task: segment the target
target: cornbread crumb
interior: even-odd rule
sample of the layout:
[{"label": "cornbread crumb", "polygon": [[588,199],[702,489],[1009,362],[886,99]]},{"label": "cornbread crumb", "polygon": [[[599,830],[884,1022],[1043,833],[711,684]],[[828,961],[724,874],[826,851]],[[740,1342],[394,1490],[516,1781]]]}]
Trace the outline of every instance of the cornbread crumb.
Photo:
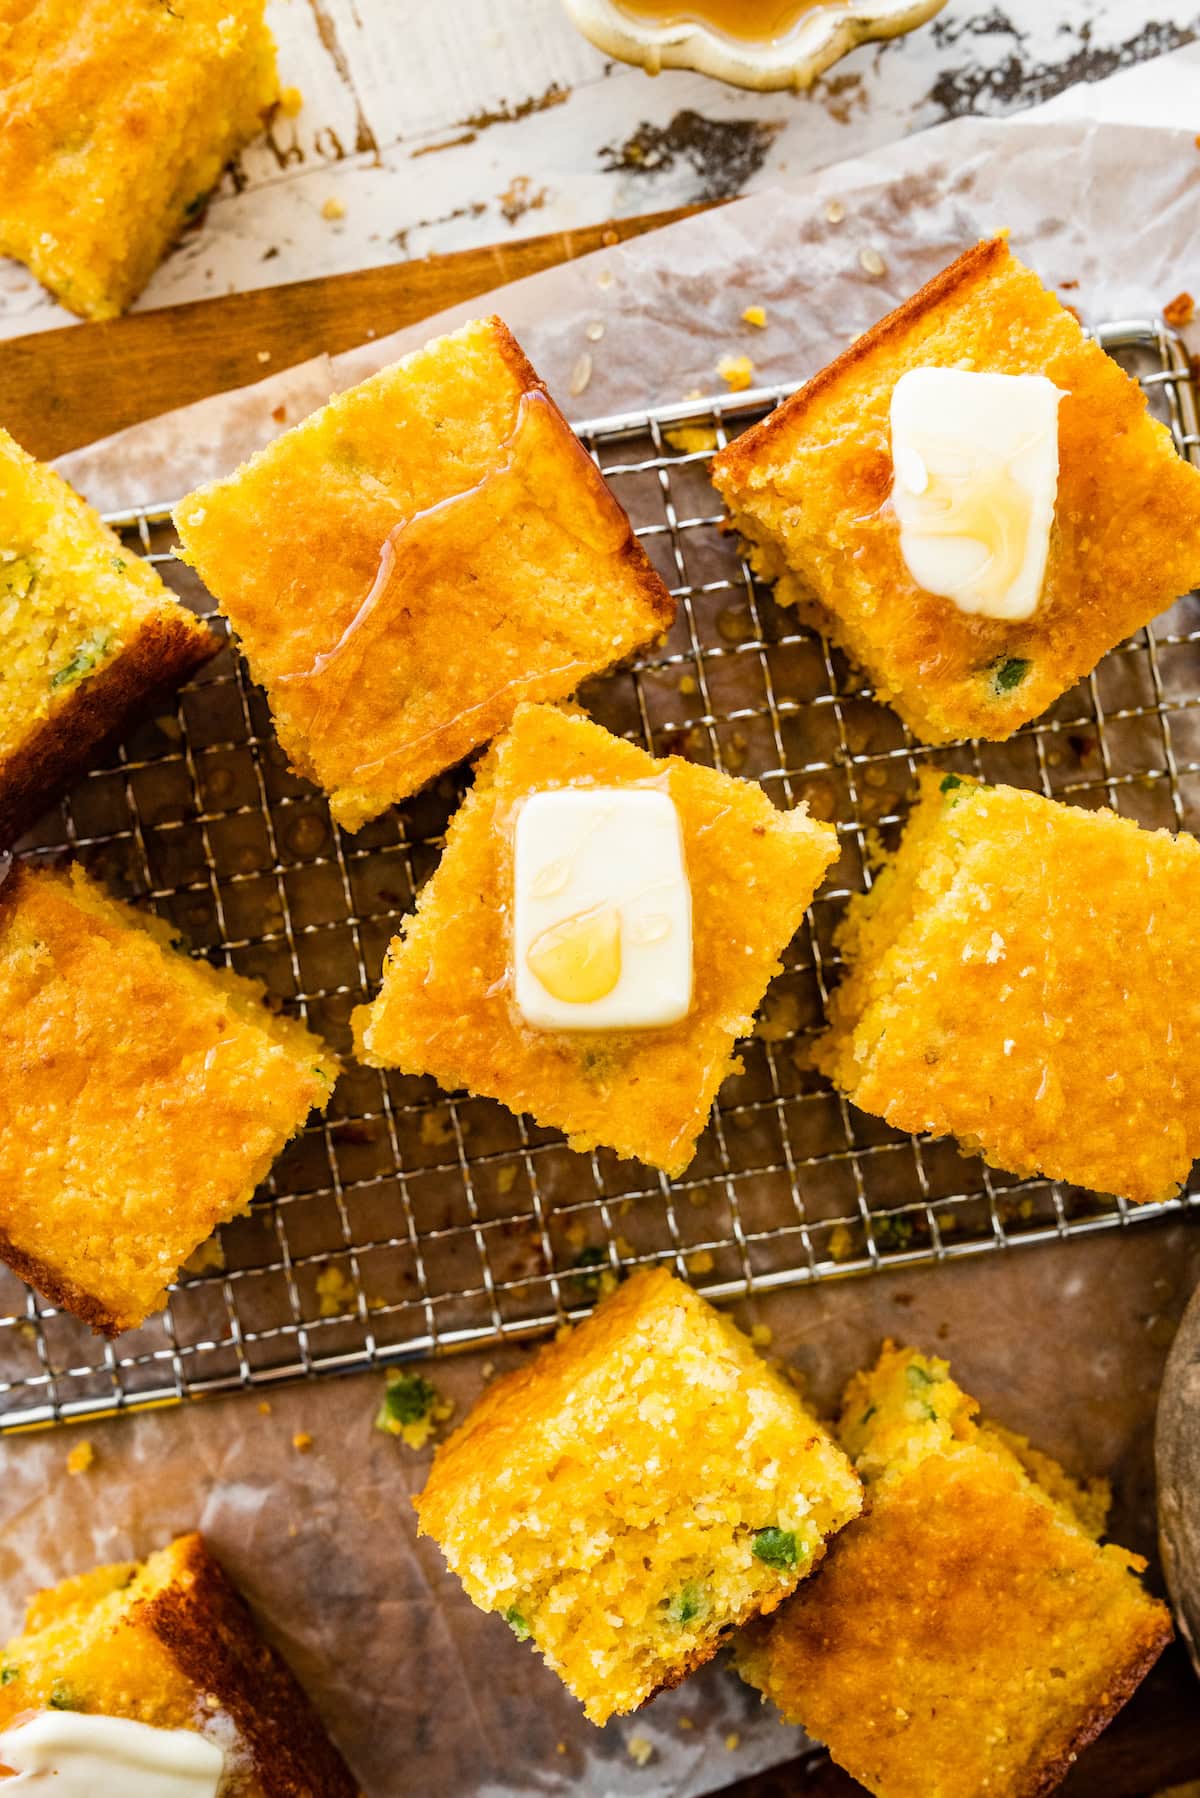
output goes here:
[{"label": "cornbread crumb", "polygon": [[[805,387],[716,456],[711,473],[761,577],[775,583],[776,598],[830,635],[870,675],[876,698],[892,706],[922,741],[939,744],[977,735],[999,741],[1042,713],[1098,661],[1200,580],[1200,472],[1179,456],[1165,426],[1150,416],[1143,390],[1094,342],[999,237],[977,245],[856,342]],[[887,502],[892,486],[890,404],[898,380],[912,369],[965,365],[981,373],[1046,376],[1064,395],[1058,414],[1059,468],[1055,521],[1040,598],[1031,618],[1016,620],[967,614],[951,600],[918,587],[904,560],[894,511]]]},{"label": "cornbread crumb", "polygon": [[281,90],[280,97],[280,109],[286,117],[296,117],[304,105],[304,98],[300,89],[294,85],[288,85]]},{"label": "cornbread crumb", "polygon": [[724,1737],[724,1746],[727,1751],[732,1752],[736,1751],[740,1743],[740,1735],[736,1732],[731,1732]]},{"label": "cornbread crumb", "polygon": [[836,1261],[848,1259],[853,1251],[853,1237],[846,1224],[838,1223],[831,1232],[828,1244],[830,1257]]},{"label": "cornbread crumb", "polygon": [[704,425],[682,425],[664,430],[663,435],[669,445],[684,454],[713,453],[717,449],[718,436],[715,427]]},{"label": "cornbread crumb", "polygon": [[184,1263],[181,1271],[189,1275],[199,1276],[211,1271],[224,1271],[226,1264],[225,1252],[220,1237],[214,1234],[199,1245]]},{"label": "cornbread crumb", "polygon": [[785,1381],[755,1354],[743,1334],[690,1289],[659,1269],[637,1272],[575,1329],[565,1331],[524,1366],[490,1385],[466,1420],[438,1451],[424,1492],[416,1502],[422,1532],[435,1539],[477,1606],[503,1613],[517,1634],[529,1637],[596,1723],[630,1711],[713,1656],[727,1627],[774,1608],[821,1559],[827,1539],[858,1511],[861,1496],[848,1464]]},{"label": "cornbread crumb", "polygon": [[12,1726],[22,1713],[66,1708],[194,1732],[202,1721],[226,1752],[239,1792],[253,1798],[269,1793],[319,1793],[321,1798],[355,1798],[358,1788],[284,1661],[260,1638],[248,1608],[196,1534],[180,1538],[140,1564],[129,1562],[92,1569],[36,1594],[28,1604],[23,1631],[0,1652],[0,1731]]},{"label": "cornbread crumb", "polygon": [[640,1767],[646,1766],[653,1757],[655,1751],[653,1745],[648,1739],[638,1735],[630,1736],[627,1745],[627,1752],[630,1758]]},{"label": "cornbread crumb", "polygon": [[77,1475],[88,1471],[94,1463],[96,1456],[94,1447],[90,1440],[84,1439],[76,1444],[69,1452],[66,1463],[68,1474]]},{"label": "cornbread crumb", "polygon": [[860,265],[864,272],[873,278],[882,277],[886,272],[886,262],[880,253],[872,247],[863,247],[859,253],[859,259]]},{"label": "cornbread crumb", "polygon": [[263,0],[190,0],[180,7],[120,0],[39,0],[33,5],[5,5],[0,58],[0,253],[22,260],[65,306],[87,318],[112,318],[128,306],[182,230],[200,214],[230,158],[259,131],[278,94],[273,40],[263,20]]},{"label": "cornbread crumb", "polygon": [[695,1726],[694,1720],[689,1715],[681,1715],[677,1721],[677,1726],[680,1731],[689,1731],[694,1730]]},{"label": "cornbread crumb", "polygon": [[270,361],[272,352],[268,349],[260,349],[256,354],[256,359],[260,364],[264,364]]},{"label": "cornbread crumb", "polygon": [[357,1302],[357,1292],[354,1284],[342,1268],[332,1264],[318,1273],[315,1283],[315,1291],[318,1301],[318,1316],[329,1317],[355,1310]]},{"label": "cornbread crumb", "polygon": [[837,224],[843,222],[846,215],[845,206],[841,201],[832,197],[825,205],[825,217],[828,223]]},{"label": "cornbread crumb", "polygon": [[770,1326],[757,1321],[751,1326],[750,1339],[756,1348],[764,1349],[770,1346],[773,1340],[773,1331]]},{"label": "cornbread crumb", "polygon": [[340,198],[335,196],[330,196],[324,202],[321,208],[321,216],[328,221],[335,221],[340,220],[346,216],[346,206]]},{"label": "cornbread crumb", "polygon": [[441,1147],[455,1140],[455,1131],[453,1115],[449,1111],[432,1110],[422,1113],[419,1131],[421,1141],[428,1146]]},{"label": "cornbread crumb", "polygon": [[689,1273],[693,1275],[701,1275],[711,1272],[715,1264],[711,1251],[701,1250],[686,1256],[686,1265]]},{"label": "cornbread crumb", "polygon": [[505,728],[522,700],[562,700],[583,681],[657,638],[672,622],[676,605],[632,532],[628,518],[501,320],[476,320],[400,359],[274,439],[233,474],[185,498],[175,509],[183,557],[196,568],[237,632],[255,680],[265,687],[280,744],[297,771],[326,789],[336,821],[351,831],[431,781]]},{"label": "cornbread crumb", "polygon": [[[802,804],[780,813],[757,786],[675,758],[657,759],[581,716],[543,705],[523,706],[478,766],[472,788],[448,829],[443,857],[388,953],[380,996],[352,1014],[358,1056],[364,1063],[432,1075],[447,1090],[466,1088],[567,1131],[570,1147],[584,1151],[601,1144],[677,1175],[689,1164],[718,1087],[733,1061],[736,1036],[750,1030],[753,1013],[838,845],[834,831],[809,819]],[[618,787],[653,780],[667,788],[680,817],[693,907],[694,998],[690,1013],[676,1024],[652,1031],[592,1035],[527,1031],[514,1016],[508,989],[511,820],[516,803],[531,793],[583,780]],[[426,976],[432,959],[457,971],[451,990]]]},{"label": "cornbread crumb", "polygon": [[746,306],[741,315],[743,321],[755,328],[765,328],[767,321],[767,315],[764,307],[758,304]]},{"label": "cornbread crumb", "polygon": [[749,356],[726,354],[720,358],[717,364],[717,373],[732,391],[748,389],[752,384],[755,371],[754,364]]},{"label": "cornbread crumb", "polygon": [[1184,291],[1180,293],[1163,308],[1163,316],[1166,322],[1174,328],[1181,329],[1189,325],[1195,316],[1195,300],[1189,292]]},{"label": "cornbread crumb", "polygon": [[700,689],[696,677],[690,674],[683,674],[678,683],[678,689],[681,695],[688,697],[694,696]]},{"label": "cornbread crumb", "polygon": [[391,1369],[387,1374],[385,1392],[375,1419],[375,1429],[400,1439],[411,1449],[420,1452],[441,1424],[453,1414],[454,1401],[444,1398],[433,1384],[423,1376],[405,1369]]},{"label": "cornbread crumb", "polygon": [[292,1435],[292,1446],[298,1453],[309,1453],[314,1445],[314,1437],[307,1431],[298,1431]]},{"label": "cornbread crumb", "polygon": [[17,1274],[107,1336],[133,1327],[164,1302],[164,1289],[216,1225],[248,1209],[255,1189],[288,1139],[328,1100],[339,1066],[320,1041],[295,1019],[271,1014],[256,983],[178,952],[166,924],[109,897],[79,866],[60,871],[16,863],[0,888],[0,1252]]},{"label": "cornbread crumb", "polygon": [[761,1040],[768,1043],[782,1042],[794,1036],[799,1026],[800,1018],[799,1000],[794,991],[783,988],[768,993],[755,1025],[755,1035]]},{"label": "cornbread crumb", "polygon": [[503,1164],[497,1171],[496,1178],[496,1187],[499,1194],[504,1197],[511,1192],[515,1184],[518,1170],[514,1164]]},{"label": "cornbread crumb", "polygon": [[259,1401],[258,1406],[258,1410],[261,1415],[266,1416],[272,1414],[272,1406],[268,1400],[264,1399]]},{"label": "cornbread crumb", "polygon": [[1168,1198],[1179,1188],[1200,1148],[1200,1026],[1192,1001],[1200,976],[1194,920],[1200,897],[1200,844],[1190,836],[1147,831],[1109,811],[1083,811],[1016,788],[983,786],[967,777],[927,770],[900,846],[867,895],[852,899],[834,940],[849,968],[829,1007],[830,1030],[817,1042],[816,1063],[855,1104],[896,1127],[956,1138],[963,1150],[1024,1178],[1039,1173],[1140,1203]]},{"label": "cornbread crumb", "polygon": [[1103,1521],[1106,1489],[1081,1487],[1019,1437],[977,1419],[977,1405],[950,1378],[946,1361],[888,1344],[875,1368],[852,1378],[844,1396],[838,1436],[868,1485],[868,1507],[835,1541],[819,1578],[804,1586],[768,1623],[746,1632],[735,1648],[738,1670],[879,1798],[977,1798],[980,1792],[1042,1794],[1056,1788],[1071,1763],[1128,1698],[1172,1635],[1168,1610],[1139,1585],[1143,1559],[1095,1539]]}]

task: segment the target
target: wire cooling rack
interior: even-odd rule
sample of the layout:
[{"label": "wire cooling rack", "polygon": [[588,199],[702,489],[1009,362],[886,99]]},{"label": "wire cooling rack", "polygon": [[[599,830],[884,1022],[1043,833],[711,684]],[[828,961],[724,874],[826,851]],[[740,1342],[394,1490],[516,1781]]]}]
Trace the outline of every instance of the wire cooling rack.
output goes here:
[{"label": "wire cooling rack", "polygon": [[[927,751],[868,692],[841,656],[758,588],[728,535],[706,469],[710,453],[784,395],[783,387],[591,423],[580,430],[680,606],[666,645],[582,694],[596,719],[652,747],[759,780],[781,807],[806,798],[817,815],[837,819],[843,852],[789,953],[686,1177],[673,1182],[609,1154],[574,1155],[558,1137],[488,1101],[443,1094],[430,1082],[347,1065],[325,1119],[293,1141],[252,1210],[192,1261],[159,1318],[107,1345],[6,1274],[0,1274],[0,1427],[29,1426],[541,1332],[593,1301],[624,1265],[666,1261],[713,1298],[1091,1233],[1200,1205],[1192,1195],[1140,1208],[1046,1181],[1009,1179],[944,1143],[910,1138],[851,1108],[810,1070],[807,1052],[837,970],[831,939],[847,895],[868,885],[878,844],[891,842],[924,758],[1085,806],[1109,805],[1149,826],[1200,827],[1200,599],[1184,599],[1010,742]],[[288,772],[260,693],[228,645],[166,712],[128,738],[110,765],[89,774],[25,845],[34,856],[70,850],[117,890],[144,899],[179,927],[198,953],[255,976],[345,1055],[350,1010],[375,990],[387,943],[434,863],[463,782],[451,777],[351,837],[337,831],[319,794]],[[1124,322],[1100,331],[1100,339],[1142,382],[1182,453],[1200,464],[1197,392],[1181,342],[1159,322]],[[196,578],[177,561],[165,505],[112,520],[190,605],[224,629]]]}]

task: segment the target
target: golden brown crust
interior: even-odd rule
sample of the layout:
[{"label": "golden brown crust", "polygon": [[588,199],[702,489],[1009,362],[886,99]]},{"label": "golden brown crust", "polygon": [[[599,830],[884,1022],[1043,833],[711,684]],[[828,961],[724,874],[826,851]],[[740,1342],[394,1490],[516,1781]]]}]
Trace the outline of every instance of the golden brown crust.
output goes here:
[{"label": "golden brown crust", "polygon": [[1058,1789],[1083,1751],[1099,1736],[1124,1706],[1153,1667],[1173,1637],[1174,1631],[1168,1616],[1160,1618],[1157,1633],[1149,1637],[1139,1651],[1109,1683],[1105,1703],[1097,1704],[1080,1722],[1068,1742],[1058,1751],[1048,1757],[1033,1776],[1031,1783],[1014,1793],[1014,1798],[1042,1798]]},{"label": "golden brown crust", "polygon": [[[669,630],[674,620],[676,605],[664,583],[656,572],[640,542],[631,531],[627,542],[616,558],[625,563],[662,631]],[[502,359],[511,369],[523,392],[535,389],[542,393],[565,428],[571,430],[570,422],[562,412],[507,325],[498,315],[491,314],[487,320],[495,335],[495,346]]]},{"label": "golden brown crust", "polygon": [[138,712],[152,705],[155,699],[179,684],[221,649],[220,639],[183,613],[164,612],[148,619],[125,649],[94,676],[83,680],[0,766],[0,848],[9,847],[88,766]]},{"label": "golden brown crust", "polygon": [[818,399],[878,350],[894,340],[903,340],[916,322],[978,280],[985,278],[1009,256],[1007,238],[999,236],[976,243],[927,282],[920,290],[861,335],[804,386],[777,407],[766,419],[742,434],[716,456],[711,466],[713,479],[718,484],[727,477],[743,481],[783,429],[791,427]]},{"label": "golden brown crust", "polygon": [[359,1788],[327,1734],[321,1720],[283,1658],[263,1641],[246,1604],[197,1534],[185,1539],[186,1570],[182,1579],[166,1586],[131,1613],[138,1626],[151,1629],[185,1676],[201,1692],[212,1695],[234,1722],[264,1798],[356,1798]]},{"label": "golden brown crust", "polygon": [[100,1335],[112,1339],[120,1334],[125,1326],[102,1301],[47,1263],[29,1254],[16,1245],[5,1231],[0,1227],[0,1257],[19,1278],[34,1288],[51,1303],[78,1316]]}]

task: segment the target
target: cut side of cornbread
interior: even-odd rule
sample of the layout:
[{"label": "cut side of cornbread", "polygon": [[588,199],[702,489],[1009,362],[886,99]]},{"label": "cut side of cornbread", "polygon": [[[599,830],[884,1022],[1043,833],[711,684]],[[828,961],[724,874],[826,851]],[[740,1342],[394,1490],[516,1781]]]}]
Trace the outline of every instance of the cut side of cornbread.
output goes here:
[{"label": "cut side of cornbread", "polygon": [[241,639],[253,676],[266,688],[280,741],[298,771],[325,787],[337,822],[352,830],[459,761],[507,725],[520,701],[558,699],[668,629],[675,606],[633,535],[627,518],[502,321],[491,317],[438,339],[335,399],[228,477],[187,497],[175,511],[184,556],[196,566]]},{"label": "cut side of cornbread", "polygon": [[59,476],[29,456],[0,429],[0,848],[13,842],[88,763],[103,742],[155,694],[178,682],[219,650],[220,640],[177,602],[147,561],[129,551]]},{"label": "cut side of cornbread", "polygon": [[901,1129],[953,1136],[997,1167],[1022,1176],[1041,1174],[1136,1201],[1162,1200],[1178,1190],[1200,1148],[1200,1023],[1193,998],[1200,983],[1200,845],[1190,836],[1147,831],[1109,811],[1087,812],[1009,787],[986,788],[956,775],[927,771],[902,843],[869,894],[853,898],[835,941],[850,970],[832,996],[829,1032],[817,1043],[816,1063],[854,1103]]},{"label": "cut side of cornbread", "polygon": [[526,1366],[490,1385],[461,1428],[440,1448],[417,1508],[422,1532],[433,1537],[477,1606],[502,1613],[520,1639],[530,1638],[597,1724],[635,1708],[712,1656],[730,1627],[773,1609],[820,1561],[827,1539],[859,1512],[861,1491],[847,1460],[781,1376],[761,1360],[735,1326],[662,1269],[642,1271],[602,1302],[590,1318],[540,1351]]},{"label": "cut side of cornbread", "polygon": [[1106,1726],[1146,1674],[1172,1635],[1169,1612],[1135,1578],[1146,1563],[1115,1545],[1098,1545],[1108,1495],[1102,1481],[1082,1488],[1020,1438],[976,1420],[977,1405],[951,1381],[946,1362],[887,1344],[876,1368],[852,1379],[845,1396],[838,1436],[866,1482],[866,1512],[833,1543],[822,1569],[766,1625],[749,1630],[734,1649],[741,1675],[828,1747],[834,1759],[879,1798],[1038,1798],[1058,1785],[1081,1750]]},{"label": "cut side of cornbread", "polygon": [[110,1337],[137,1324],[165,1302],[164,1288],[214,1227],[244,1210],[281,1148],[331,1092],[339,1064],[301,1022],[267,1011],[259,985],[176,952],[168,927],[108,897],[79,867],[62,872],[16,864],[0,886],[0,1257],[48,1298]]},{"label": "cut side of cornbread", "polygon": [[23,1633],[0,1650],[0,1730],[10,1729],[22,1714],[64,1710],[134,1720],[157,1728],[195,1730],[226,1756],[220,1792],[243,1798],[355,1798],[358,1788],[306,1696],[285,1663],[261,1638],[245,1603],[197,1534],[181,1537],[143,1562],[103,1566],[38,1594],[29,1604]]},{"label": "cut side of cornbread", "polygon": [[[918,737],[934,744],[969,736],[1002,739],[1044,711],[1113,648],[1200,581],[1200,472],[1178,456],[1166,428],[1150,417],[1142,390],[1082,330],[1074,318],[998,238],[975,246],[853,345],[763,422],[742,435],[716,458],[711,472],[760,575],[867,670],[879,699],[891,704]],[[903,558],[895,509],[889,411],[896,383],[908,372],[926,368],[1047,377],[1059,391],[1057,496],[1048,559],[1036,610],[1025,620],[973,614],[917,585]]]},{"label": "cut side of cornbread", "polygon": [[273,41],[263,22],[263,0],[41,0],[0,0],[0,253],[21,260],[64,305],[87,318],[111,318],[128,307],[184,226],[202,210],[226,163],[261,127],[278,94]]},{"label": "cut side of cornbread", "polygon": [[[353,1015],[357,1052],[367,1064],[432,1075],[448,1088],[465,1087],[566,1132],[572,1147],[584,1151],[601,1144],[677,1175],[689,1164],[719,1085],[735,1065],[734,1041],[750,1031],[755,1010],[837,849],[834,830],[809,818],[803,807],[780,814],[757,786],[672,757],[657,760],[584,718],[549,706],[525,706],[479,767],[473,788],[451,823],[442,860],[390,948],[379,998]],[[520,803],[532,794],[574,785],[665,789],[677,807],[691,895],[693,966],[692,1008],[680,1021],[654,1029],[556,1032],[528,1028],[511,999],[512,820]]]}]

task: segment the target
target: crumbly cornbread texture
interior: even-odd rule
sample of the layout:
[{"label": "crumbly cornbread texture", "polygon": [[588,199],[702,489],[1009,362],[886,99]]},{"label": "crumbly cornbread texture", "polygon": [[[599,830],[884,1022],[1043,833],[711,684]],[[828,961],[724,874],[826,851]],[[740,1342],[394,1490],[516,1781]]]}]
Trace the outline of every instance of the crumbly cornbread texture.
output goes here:
[{"label": "crumbly cornbread texture", "polygon": [[175,511],[182,546],[238,631],[253,674],[267,690],[280,741],[297,769],[326,788],[337,821],[352,830],[458,761],[507,725],[519,701],[557,699],[669,628],[674,604],[633,535],[627,518],[501,320],[491,317],[438,339],[344,394],[261,452],[232,476],[190,496]]},{"label": "crumbly cornbread texture", "polygon": [[176,601],[147,561],[126,549],[89,506],[51,469],[33,460],[0,428],[0,847],[13,841],[86,764],[100,743],[156,690],[181,679],[220,648],[219,640]]},{"label": "crumbly cornbread texture", "polygon": [[[466,1087],[566,1132],[572,1147],[585,1151],[601,1144],[677,1175],[687,1166],[720,1083],[735,1065],[734,1041],[751,1030],[753,1014],[837,847],[833,828],[810,820],[803,807],[780,814],[757,786],[672,757],[658,760],[586,719],[549,706],[525,706],[479,767],[474,786],[447,831],[445,854],[388,953],[380,996],[353,1015],[357,1052],[367,1064],[432,1075],[448,1088]],[[689,1015],[673,1025],[648,1030],[559,1033],[529,1029],[514,1006],[510,989],[512,837],[516,807],[531,793],[574,784],[657,787],[668,791],[679,813],[692,903],[693,997]]]},{"label": "crumbly cornbread texture", "polygon": [[1200,844],[1189,835],[1146,831],[1108,811],[1086,812],[1010,787],[987,788],[955,775],[927,771],[901,845],[868,894],[853,898],[835,941],[850,969],[831,999],[829,1032],[817,1042],[816,1063],[854,1103],[900,1129],[952,1136],[999,1168],[1024,1176],[1041,1174],[1140,1202],[1174,1194],[1200,1150],[1200,940]]},{"label": "crumbly cornbread texture", "polygon": [[129,1719],[156,1727],[191,1729],[209,1738],[227,1757],[221,1792],[237,1798],[355,1798],[357,1787],[308,1700],[283,1660],[260,1638],[248,1608],[197,1534],[191,1533],[139,1563],[112,1564],[64,1581],[30,1600],[23,1633],[0,1650],[0,1730],[24,1712],[67,1709]]},{"label": "crumbly cornbread texture", "polygon": [[[1165,427],[1150,418],[1141,389],[1082,330],[1073,317],[996,238],[969,251],[860,339],[763,423],[746,432],[716,458],[711,473],[750,549],[751,562],[784,603],[797,603],[808,620],[835,638],[869,673],[876,691],[925,742],[940,743],[966,736],[1002,739],[1042,712],[1114,647],[1200,580],[1200,472],[1180,459]],[[1060,468],[1055,519],[1041,599],[1032,617],[1019,622],[969,615],[948,599],[920,589],[905,565],[891,505],[890,401],[900,376],[921,367],[957,367],[985,373],[1046,375],[1065,395],[1059,408]]]},{"label": "crumbly cornbread texture", "polygon": [[273,41],[263,22],[262,0],[37,0],[0,0],[0,253],[23,261],[65,306],[87,318],[111,318],[128,307],[186,223],[197,215],[230,157],[261,129],[265,114],[278,97]]},{"label": "crumbly cornbread texture", "polygon": [[284,1143],[330,1095],[337,1062],[300,1022],[268,1012],[257,984],[177,952],[166,926],[110,898],[76,866],[67,873],[16,865],[0,887],[0,1255],[22,1278],[108,1336],[135,1325],[164,1303],[164,1288],[214,1227],[244,1210]]},{"label": "crumbly cornbread texture", "polygon": [[887,1345],[875,1370],[855,1376],[845,1394],[838,1436],[866,1482],[866,1513],[834,1543],[821,1570],[766,1626],[748,1631],[735,1649],[739,1671],[879,1798],[1036,1798],[1055,1789],[1080,1751],[1105,1727],[1153,1664],[1172,1634],[1169,1613],[1134,1577],[1146,1563],[1115,1545],[1098,1545],[1108,1501],[1103,1481],[1082,1488],[1020,1437],[976,1420],[977,1405],[951,1381],[946,1361]]},{"label": "crumbly cornbread texture", "polygon": [[421,1531],[434,1537],[477,1606],[502,1613],[521,1640],[529,1637],[597,1724],[635,1708],[712,1656],[729,1627],[772,1610],[819,1562],[828,1538],[859,1512],[860,1486],[846,1458],[782,1377],[761,1360],[735,1326],[663,1269],[636,1273],[580,1325],[540,1351],[529,1364],[491,1385],[460,1429],[439,1450],[418,1507]]}]

